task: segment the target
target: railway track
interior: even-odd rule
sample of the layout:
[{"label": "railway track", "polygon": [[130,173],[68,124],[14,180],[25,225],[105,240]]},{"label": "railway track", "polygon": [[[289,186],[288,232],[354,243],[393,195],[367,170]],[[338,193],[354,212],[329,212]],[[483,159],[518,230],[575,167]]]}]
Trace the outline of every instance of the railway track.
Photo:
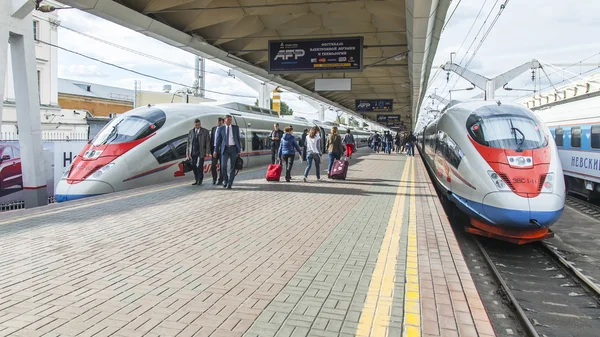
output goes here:
[{"label": "railway track", "polygon": [[541,243],[518,246],[497,241],[473,237],[498,282],[502,294],[514,310],[528,336],[561,337],[600,336],[600,289],[576,268],[553,249]]},{"label": "railway track", "polygon": [[591,203],[573,196],[567,195],[565,202],[565,204],[585,214],[600,220],[600,206]]}]

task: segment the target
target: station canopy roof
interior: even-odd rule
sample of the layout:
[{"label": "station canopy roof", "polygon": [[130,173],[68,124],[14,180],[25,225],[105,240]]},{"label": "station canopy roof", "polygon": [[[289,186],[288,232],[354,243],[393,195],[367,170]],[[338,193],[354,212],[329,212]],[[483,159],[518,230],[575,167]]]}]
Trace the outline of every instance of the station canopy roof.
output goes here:
[{"label": "station canopy roof", "polygon": [[[403,115],[407,122],[416,118],[417,104],[423,96],[435,51],[450,0],[338,0],[322,1],[292,0],[118,0],[64,0],[65,3],[113,21],[168,43],[204,56],[282,88],[306,94],[333,106],[355,111],[355,99],[393,99],[394,113]],[[273,75],[267,72],[269,61],[268,44],[271,40],[320,39],[363,36],[363,70],[359,72],[336,72],[322,73],[304,72]],[[314,94],[316,78],[352,78],[351,91],[320,91]]]}]

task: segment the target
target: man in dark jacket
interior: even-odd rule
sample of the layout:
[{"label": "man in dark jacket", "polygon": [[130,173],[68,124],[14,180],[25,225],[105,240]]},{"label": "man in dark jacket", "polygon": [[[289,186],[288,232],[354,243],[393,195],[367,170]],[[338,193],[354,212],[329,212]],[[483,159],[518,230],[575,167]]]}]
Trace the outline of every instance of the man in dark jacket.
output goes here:
[{"label": "man in dark jacket", "polygon": [[201,127],[201,121],[197,118],[194,122],[194,128],[189,131],[187,139],[186,152],[186,158],[192,161],[193,171],[195,178],[195,182],[191,185],[201,185],[204,174],[204,158],[210,154],[210,138],[208,130]]},{"label": "man in dark jacket", "polygon": [[217,126],[213,127],[211,131],[211,136],[210,140],[211,144],[211,149],[210,153],[217,153],[217,156],[212,156],[211,166],[211,170],[213,181],[213,185],[217,184],[217,174],[218,176],[218,184],[221,185],[223,181],[221,170],[218,170],[218,167],[221,161],[221,153],[220,148],[216,147],[215,143],[216,139],[216,131],[218,127],[222,126],[224,122],[224,118],[219,117]]},{"label": "man in dark jacket", "polygon": [[276,158],[280,158],[276,156],[279,150],[281,139],[283,135],[283,131],[279,129],[279,124],[275,122],[274,127],[274,128],[270,135],[271,143],[272,147],[271,148],[272,164],[275,164]]},{"label": "man in dark jacket", "polygon": [[409,135],[407,136],[406,141],[408,152],[407,151],[408,156],[414,156],[414,146],[416,141],[416,137],[414,135],[412,131],[411,131]]}]

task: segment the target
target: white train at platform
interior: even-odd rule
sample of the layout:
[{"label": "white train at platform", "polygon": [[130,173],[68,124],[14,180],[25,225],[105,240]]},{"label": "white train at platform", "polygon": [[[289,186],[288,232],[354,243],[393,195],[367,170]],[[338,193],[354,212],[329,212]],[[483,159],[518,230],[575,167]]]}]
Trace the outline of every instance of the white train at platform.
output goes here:
[{"label": "white train at platform", "polygon": [[595,201],[600,200],[600,113],[600,97],[597,92],[592,97],[561,102],[544,107],[535,112],[549,128],[554,138],[562,165],[566,184],[567,192],[571,194],[576,194]]},{"label": "white train at platform", "polygon": [[444,198],[470,218],[470,224],[465,227],[468,232],[521,244],[547,238],[553,235],[549,228],[560,216],[564,208],[565,192],[562,169],[557,150],[550,132],[531,111],[522,106],[491,101],[473,101],[448,105],[437,118],[429,123],[417,136],[419,150]]},{"label": "white train at platform", "polygon": [[[303,130],[318,125],[322,139],[330,134],[333,123],[310,122],[302,117],[280,118],[276,111],[238,103],[229,103],[221,106],[189,104],[166,104],[143,107],[132,110],[111,120],[85,147],[63,174],[56,188],[55,197],[58,202],[67,201],[181,179],[180,163],[185,159],[188,132],[192,127],[195,119],[200,119],[203,127],[210,131],[217,123],[217,118],[232,114],[234,124],[239,125],[242,135],[242,154],[245,168],[252,167],[266,166],[271,163],[271,145],[270,136],[274,123],[279,123],[281,128],[293,126],[296,138],[300,139]],[[358,147],[366,147],[370,134],[369,130],[353,128],[352,132]],[[205,176],[211,172],[211,159],[207,156],[204,167]],[[339,126],[340,134],[345,134],[347,127]]]}]

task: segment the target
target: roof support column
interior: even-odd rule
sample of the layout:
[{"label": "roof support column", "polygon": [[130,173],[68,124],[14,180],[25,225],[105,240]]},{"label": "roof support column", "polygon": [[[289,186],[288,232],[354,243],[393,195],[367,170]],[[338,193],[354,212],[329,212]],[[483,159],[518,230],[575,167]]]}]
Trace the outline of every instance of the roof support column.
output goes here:
[{"label": "roof support column", "polygon": [[[35,50],[33,34],[32,17],[31,12],[34,8],[34,2],[25,0],[10,0],[1,2],[4,8],[0,8],[0,56],[7,55],[8,43],[10,38],[10,44],[15,92],[17,119],[17,124],[19,128],[19,143],[20,147],[24,196],[26,208],[46,205],[48,201],[46,186],[45,166],[41,136],[41,128],[40,109]],[[6,70],[6,58],[2,57],[3,61],[0,65],[1,85],[3,90]]]},{"label": "roof support column", "polygon": [[[8,56],[8,44],[9,34],[8,25],[5,25],[4,22],[0,22],[0,60],[4,60],[0,64],[0,141],[4,140],[3,139],[2,125],[3,117],[3,103],[5,98],[4,95],[6,79],[6,72]],[[4,16],[1,16],[0,20],[3,20]]]}]

